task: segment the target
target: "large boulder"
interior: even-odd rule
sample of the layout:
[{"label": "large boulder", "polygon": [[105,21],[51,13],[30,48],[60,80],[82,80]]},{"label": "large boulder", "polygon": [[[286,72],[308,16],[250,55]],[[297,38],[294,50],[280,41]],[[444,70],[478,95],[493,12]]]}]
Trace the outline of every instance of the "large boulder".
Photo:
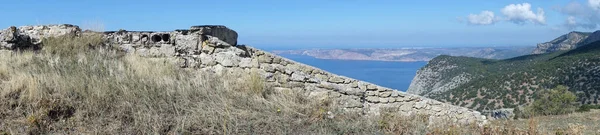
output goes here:
[{"label": "large boulder", "polygon": [[218,38],[220,40],[230,45],[227,46],[233,46],[237,45],[237,39],[238,35],[236,31],[230,29],[225,26],[219,25],[200,25],[198,26],[192,26],[189,31],[193,32],[198,33],[202,35],[209,35],[212,37],[208,38],[212,41],[216,41],[215,40],[214,38]]}]

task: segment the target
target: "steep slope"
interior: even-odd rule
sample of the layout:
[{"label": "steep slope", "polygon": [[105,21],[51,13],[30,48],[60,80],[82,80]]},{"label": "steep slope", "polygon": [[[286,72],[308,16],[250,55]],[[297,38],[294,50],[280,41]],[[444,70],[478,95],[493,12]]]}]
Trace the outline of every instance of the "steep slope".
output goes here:
[{"label": "steep slope", "polygon": [[538,44],[536,49],[533,52],[533,54],[539,54],[552,52],[564,50],[568,50],[576,48],[582,41],[586,40],[591,33],[585,32],[580,32],[574,31],[567,34],[561,36],[551,41],[543,43]]},{"label": "steep slope", "polygon": [[[435,58],[425,67],[419,70],[408,92],[417,94],[454,104],[479,110],[483,110],[512,107],[529,103],[538,90],[552,88],[558,85],[565,85],[578,95],[580,103],[593,104],[598,104],[600,85],[600,42],[597,41],[577,48],[569,51],[560,51],[551,53],[543,54],[528,55],[504,60],[494,60],[460,57],[451,57],[447,56]],[[435,80],[435,82],[428,82],[425,80]],[[462,77],[467,74],[469,77]]]}]

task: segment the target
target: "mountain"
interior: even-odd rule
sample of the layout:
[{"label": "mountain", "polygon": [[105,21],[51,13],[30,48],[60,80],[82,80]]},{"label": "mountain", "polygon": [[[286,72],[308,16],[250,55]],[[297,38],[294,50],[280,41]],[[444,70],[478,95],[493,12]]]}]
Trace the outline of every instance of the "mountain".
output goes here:
[{"label": "mountain", "polygon": [[459,47],[457,48],[412,48],[390,49],[319,49],[297,50],[280,50],[272,51],[274,54],[280,54],[305,55],[321,59],[353,60],[362,60],[385,61],[428,61],[439,55],[465,56],[482,58],[499,59],[509,58],[528,54],[535,48],[531,47]]},{"label": "mountain", "polygon": [[549,53],[528,55],[502,60],[497,60],[467,57],[459,57],[443,55],[435,58],[418,71],[407,92],[420,95],[453,104],[478,110],[483,110],[503,108],[510,108],[532,102],[532,98],[536,96],[537,91],[552,88],[558,85],[563,85],[568,86],[571,91],[577,94],[579,102],[586,104],[598,104],[598,100],[600,92],[600,41],[596,41],[576,48],[568,51],[558,51]]},{"label": "mountain", "polygon": [[[567,34],[561,36],[551,41],[543,43],[537,44],[537,48],[534,50],[532,54],[539,54],[553,52],[563,50],[568,50],[576,48],[580,44],[588,38],[588,36],[592,33],[588,32],[580,32],[574,31]],[[596,40],[589,40],[585,42],[590,43],[593,41],[597,41],[597,37]]]}]

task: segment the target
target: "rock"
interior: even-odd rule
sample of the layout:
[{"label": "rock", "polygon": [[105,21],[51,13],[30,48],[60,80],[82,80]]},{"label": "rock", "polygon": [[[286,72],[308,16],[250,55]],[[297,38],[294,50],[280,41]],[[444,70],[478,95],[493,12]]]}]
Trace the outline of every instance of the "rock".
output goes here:
[{"label": "rock", "polygon": [[295,72],[297,73],[293,73],[291,76],[290,80],[299,82],[303,82],[307,79],[307,75],[301,72]]},{"label": "rock", "polygon": [[330,93],[329,97],[334,98],[340,98],[338,97],[343,96],[339,93],[335,92],[330,92]]},{"label": "rock", "polygon": [[274,57],[272,62],[278,64],[280,64],[282,60],[282,58],[278,57]]},{"label": "rock", "polygon": [[379,96],[379,92],[377,91],[366,91],[365,95],[366,94],[368,96]]},{"label": "rock", "polygon": [[344,79],[340,77],[337,77],[333,76],[335,77],[331,77],[327,80],[330,82],[335,83],[339,83],[337,84],[342,83],[344,82]]},{"label": "rock", "polygon": [[275,67],[269,64],[263,64],[259,67],[262,69],[267,72],[273,73],[277,72],[276,71]]},{"label": "rock", "polygon": [[379,96],[382,97],[390,97],[392,95],[392,91],[385,91],[387,92],[383,92],[379,93]]},{"label": "rock", "polygon": [[266,55],[261,55],[259,56],[258,57],[258,62],[260,63],[264,63],[271,64],[272,62],[272,58]]},{"label": "rock", "polygon": [[251,58],[241,58],[239,63],[239,67],[244,68],[254,68],[258,67],[258,64],[254,64]]},{"label": "rock", "polygon": [[135,51],[135,49],[132,44],[122,44],[124,45],[120,45],[119,48],[121,50],[128,53],[134,53]]},{"label": "rock", "polygon": [[[177,34],[175,37],[175,42],[176,42],[175,46],[175,50],[176,50],[183,53],[190,54],[199,49],[199,40],[198,35],[187,35]],[[135,42],[139,41],[139,36],[136,35],[134,39],[133,37],[133,42]]]},{"label": "rock", "polygon": [[238,35],[235,31],[230,29],[225,26],[219,25],[201,25],[197,26],[192,26],[190,29],[191,32],[195,32],[200,34],[203,35],[210,35],[217,38],[230,45],[235,46],[237,45],[237,41]]},{"label": "rock", "polygon": [[396,97],[400,96],[399,95],[399,92],[397,91],[392,91],[391,95],[390,96],[395,98]]},{"label": "rock", "polygon": [[364,93],[366,92],[356,88],[344,88],[346,89],[341,89],[340,92],[345,94],[347,95],[351,95],[360,96]]},{"label": "rock", "polygon": [[317,74],[316,73],[315,78],[321,81],[328,81],[329,77],[325,75],[321,74]]},{"label": "rock", "polygon": [[213,56],[203,53],[202,53],[197,57],[199,58],[202,65],[211,66],[213,66],[217,64],[217,62]]},{"label": "rock", "polygon": [[372,91],[377,90],[377,86],[375,85],[369,84],[367,85],[366,86],[366,90]]},{"label": "rock", "polygon": [[351,88],[358,88],[358,82],[352,82],[350,85]]},{"label": "rock", "polygon": [[221,40],[217,37],[212,37],[214,36],[206,35],[207,39],[204,41],[203,45],[205,45],[213,47],[217,47],[222,48],[232,46],[232,45],[226,42]]},{"label": "rock", "polygon": [[214,55],[214,57],[215,61],[225,67],[237,67],[239,64],[241,60],[241,58],[236,56],[236,55],[231,52],[221,52],[223,53],[218,53]]},{"label": "rock", "polygon": [[366,101],[374,103],[379,103],[380,102],[380,98],[376,96],[369,96],[365,98]]},{"label": "rock", "polygon": [[408,112],[413,110],[413,107],[414,103],[412,102],[408,102],[403,104],[402,105],[399,109],[404,112]]},{"label": "rock", "polygon": [[275,77],[275,78],[277,81],[278,82],[282,84],[283,84],[287,83],[290,79],[291,78],[287,75],[279,73],[277,73]]},{"label": "rock", "polygon": [[423,100],[424,101],[417,102],[414,107],[417,109],[425,108],[427,105],[427,101]]}]

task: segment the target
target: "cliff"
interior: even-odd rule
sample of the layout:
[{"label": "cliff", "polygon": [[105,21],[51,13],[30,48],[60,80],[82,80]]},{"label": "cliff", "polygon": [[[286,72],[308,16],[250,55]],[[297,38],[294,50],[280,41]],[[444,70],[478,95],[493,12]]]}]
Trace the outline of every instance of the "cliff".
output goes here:
[{"label": "cliff", "polygon": [[587,32],[578,32],[574,31],[567,34],[561,36],[551,41],[543,43],[537,44],[537,48],[534,50],[532,54],[539,54],[553,52],[557,51],[574,49],[582,44],[587,44],[592,42],[592,38],[585,43],[582,41],[586,40],[591,33]]},{"label": "cliff", "polygon": [[85,32],[73,25],[46,25],[44,26],[33,26],[11,27],[1,31],[0,44],[4,50],[39,49],[44,47],[41,41],[48,37],[66,35],[79,36],[87,34],[102,34],[105,45],[120,49],[126,53],[150,58],[157,57],[165,57],[172,58],[177,65],[181,68],[206,71],[216,74],[225,74],[229,73],[242,74],[250,74],[255,70],[265,82],[264,86],[283,91],[302,91],[308,97],[316,100],[323,97],[330,98],[336,107],[349,111],[362,112],[367,115],[378,115],[381,109],[391,110],[396,113],[405,115],[418,114],[428,115],[430,122],[449,120],[461,123],[483,123],[487,120],[477,111],[452,105],[416,95],[406,93],[358,80],[334,74],[269,53],[261,50],[237,43],[237,32],[224,26],[213,25],[193,26],[190,29],[160,32],[148,31],[129,31]]}]

